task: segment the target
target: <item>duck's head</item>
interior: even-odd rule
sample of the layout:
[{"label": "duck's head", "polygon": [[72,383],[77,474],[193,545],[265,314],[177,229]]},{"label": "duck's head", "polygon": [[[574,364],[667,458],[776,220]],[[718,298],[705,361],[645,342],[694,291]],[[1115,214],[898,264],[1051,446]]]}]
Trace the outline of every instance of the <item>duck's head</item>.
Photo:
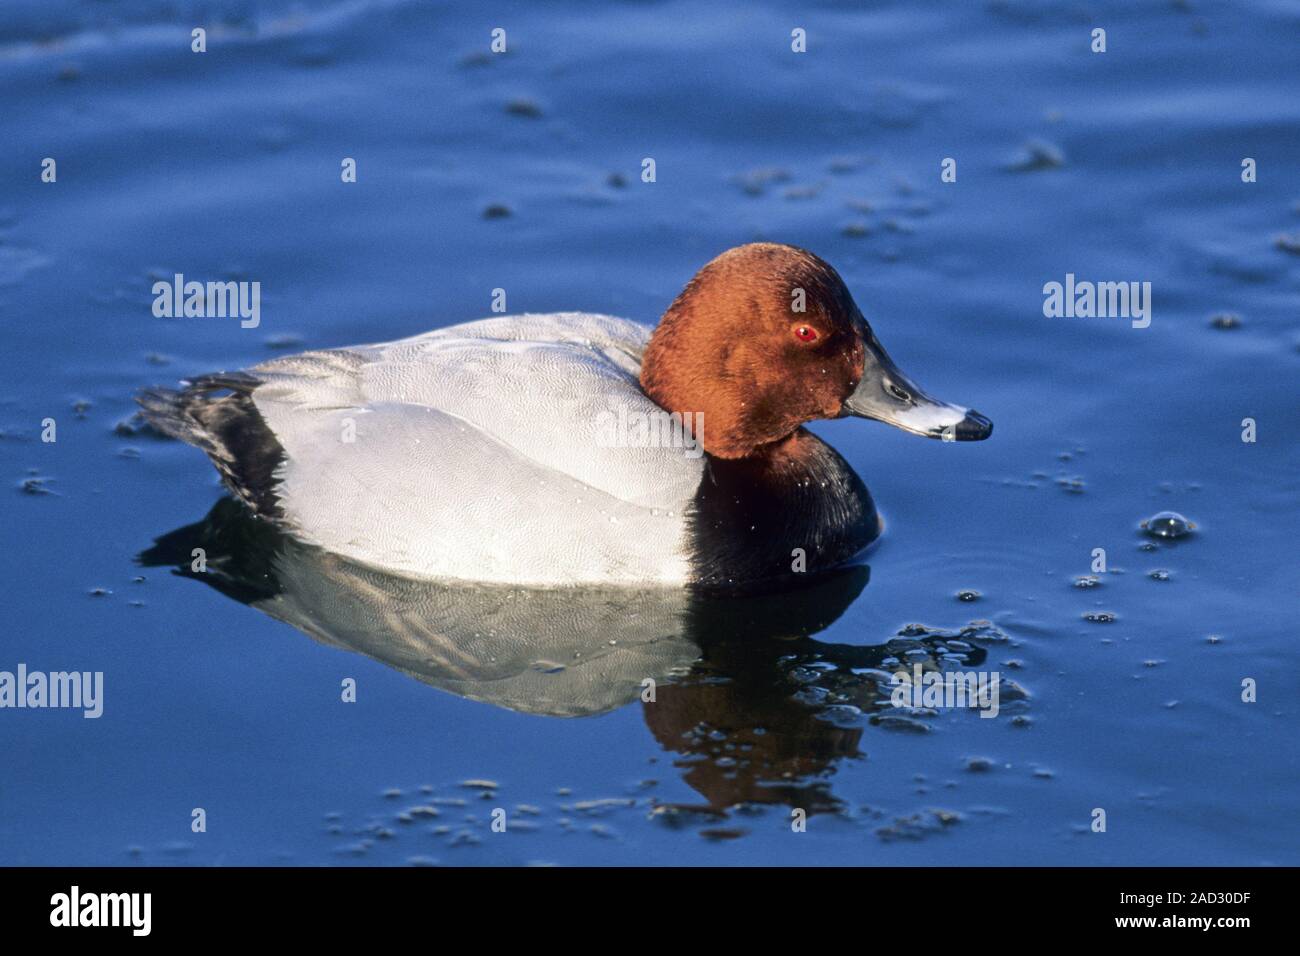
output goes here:
[{"label": "duck's head", "polygon": [[666,311],[642,358],[641,384],[649,397],[670,412],[703,413],[702,446],[713,456],[738,459],[789,436],[808,421],[849,416],[871,418],[925,437],[964,441],[982,440],[991,434],[992,423],[974,411],[932,399],[896,367],[875,336],[837,272],[817,256],[794,246],[758,242],[730,249],[701,268]]}]

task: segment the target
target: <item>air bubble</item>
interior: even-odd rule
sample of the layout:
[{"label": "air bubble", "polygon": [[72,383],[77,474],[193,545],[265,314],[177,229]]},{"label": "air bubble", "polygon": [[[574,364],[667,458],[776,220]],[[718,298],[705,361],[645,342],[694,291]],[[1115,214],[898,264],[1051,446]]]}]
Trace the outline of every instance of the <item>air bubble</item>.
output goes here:
[{"label": "air bubble", "polygon": [[1170,511],[1163,511],[1142,522],[1140,527],[1150,536],[1168,539],[1177,539],[1185,536],[1195,529],[1196,525],[1180,514]]}]

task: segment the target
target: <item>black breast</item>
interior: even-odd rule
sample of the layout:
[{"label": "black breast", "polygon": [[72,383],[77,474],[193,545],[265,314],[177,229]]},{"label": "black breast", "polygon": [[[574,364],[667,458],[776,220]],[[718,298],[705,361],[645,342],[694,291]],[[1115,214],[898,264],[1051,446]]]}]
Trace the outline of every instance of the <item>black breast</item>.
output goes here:
[{"label": "black breast", "polygon": [[834,449],[802,429],[779,449],[739,459],[707,458],[707,466],[690,513],[690,546],[694,585],[709,591],[747,591],[775,585],[807,583],[807,576],[843,565],[879,536],[880,522],[867,487]]}]

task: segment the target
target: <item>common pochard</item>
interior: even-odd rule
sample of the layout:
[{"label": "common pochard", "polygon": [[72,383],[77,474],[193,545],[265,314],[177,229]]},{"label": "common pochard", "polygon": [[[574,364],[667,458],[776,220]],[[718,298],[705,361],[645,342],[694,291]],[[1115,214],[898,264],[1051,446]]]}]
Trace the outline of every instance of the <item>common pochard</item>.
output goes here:
[{"label": "common pochard", "polygon": [[849,562],[877,537],[881,526],[868,488],[836,451],[803,427],[811,420],[855,416],[882,421],[918,435],[962,441],[988,438],[993,425],[978,413],[931,399],[894,366],[835,270],[815,255],[791,246],[759,242],[733,248],[706,264],[676,297],[654,330],[622,318],[586,313],[525,314],[464,323],[393,342],[307,352],[140,395],[146,417],[158,430],[205,450],[229,487],[249,508],[307,543],[384,570],[422,578],[539,586],[650,584],[738,590],[816,573]]}]

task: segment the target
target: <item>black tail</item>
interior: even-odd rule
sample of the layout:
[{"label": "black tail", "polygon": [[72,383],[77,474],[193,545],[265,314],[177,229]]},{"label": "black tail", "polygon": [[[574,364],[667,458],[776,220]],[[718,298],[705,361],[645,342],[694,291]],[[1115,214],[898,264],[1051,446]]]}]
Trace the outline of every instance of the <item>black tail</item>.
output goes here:
[{"label": "black tail", "polygon": [[181,391],[162,388],[144,390],[136,397],[145,418],[158,431],[199,448],[207,454],[222,476],[224,484],[257,514],[272,518],[283,516],[276,492],[278,481],[276,470],[284,460],[284,450],[254,404],[251,394],[262,382],[245,372],[211,374],[187,383]]}]

